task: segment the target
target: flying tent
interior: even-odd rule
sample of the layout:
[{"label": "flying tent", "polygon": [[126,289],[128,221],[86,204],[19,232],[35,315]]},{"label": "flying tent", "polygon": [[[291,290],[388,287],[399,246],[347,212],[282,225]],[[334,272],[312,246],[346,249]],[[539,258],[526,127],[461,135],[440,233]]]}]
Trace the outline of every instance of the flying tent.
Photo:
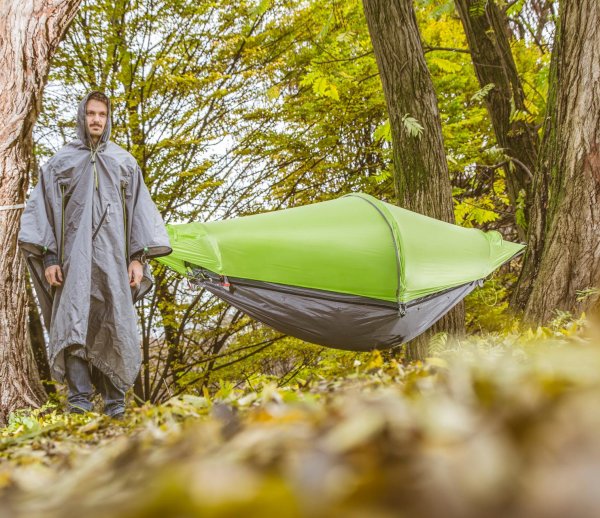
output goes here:
[{"label": "flying tent", "polygon": [[350,194],[334,200],[290,209],[216,222],[173,225],[168,227],[173,254],[156,259],[184,275],[191,276],[206,289],[258,320],[282,332],[316,344],[351,350],[386,348],[406,342],[426,330],[476,287],[490,273],[523,250],[524,245],[504,241],[499,233],[464,228],[427,217],[380,201],[366,194]]}]

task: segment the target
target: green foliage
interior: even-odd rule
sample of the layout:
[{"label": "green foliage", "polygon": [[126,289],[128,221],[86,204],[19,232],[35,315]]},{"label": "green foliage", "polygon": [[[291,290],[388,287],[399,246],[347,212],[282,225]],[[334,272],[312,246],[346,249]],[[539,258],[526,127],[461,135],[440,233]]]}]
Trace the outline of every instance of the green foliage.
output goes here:
[{"label": "green foliage", "polygon": [[[479,226],[485,229],[499,228],[507,238],[517,239],[519,233],[514,224],[514,216],[525,215],[520,208],[511,206],[506,194],[504,171],[499,169],[499,165],[507,160],[502,150],[498,149],[483,100],[493,91],[494,85],[480,86],[474,74],[470,54],[437,49],[464,49],[468,48],[460,21],[453,12],[442,13],[447,1],[419,2],[417,12],[429,67],[437,94],[455,201],[457,221],[461,224]],[[513,109],[512,118],[529,121],[541,127],[545,110],[549,53],[544,44],[550,31],[540,29],[542,40],[534,41],[515,28],[519,26],[536,33],[537,28],[530,24],[536,21],[529,9],[521,9],[518,2],[511,4],[509,14],[513,18],[510,28],[512,32],[511,47],[524,89],[526,110],[518,111]],[[471,14],[476,17],[484,15],[487,1],[471,2]],[[450,67],[446,61],[455,65]]]},{"label": "green foliage", "polygon": [[505,333],[516,332],[519,328],[519,323],[509,311],[509,288],[516,282],[516,274],[512,272],[503,273],[504,269],[496,273],[465,299],[466,321],[467,332],[472,333],[490,332]]},{"label": "green foliage", "polygon": [[499,216],[495,209],[494,201],[490,197],[484,196],[476,200],[473,198],[462,198],[461,203],[456,203],[454,212],[457,224],[464,226],[470,226],[481,227],[487,223],[496,221]]},{"label": "green foliage", "polygon": [[583,301],[590,297],[595,297],[599,295],[600,295],[600,288],[595,287],[591,287],[584,290],[578,290],[577,293],[577,301]]},{"label": "green foliage", "polygon": [[524,190],[521,190],[518,195],[516,206],[516,222],[518,226],[527,231],[527,223],[525,215],[526,203],[526,194]]},{"label": "green foliage", "polygon": [[319,71],[313,71],[306,75],[304,79],[300,83],[301,86],[312,86],[312,89],[315,95],[320,96],[325,96],[337,101],[340,99],[337,87],[325,76]]},{"label": "green foliage", "polygon": [[525,6],[526,1],[524,0],[517,0],[513,2],[512,2],[510,6],[506,9],[506,13],[509,17],[513,17],[519,15]]},{"label": "green foliage", "polygon": [[386,121],[385,104],[366,26],[359,1],[327,3],[320,1],[306,2],[271,24],[273,38],[282,49],[279,59],[264,75],[266,92],[278,92],[277,98],[271,95],[272,103],[243,114],[243,120],[258,123],[242,130],[253,143],[253,160],[260,161],[272,176],[265,188],[265,204],[280,207],[327,199],[358,189],[387,198],[393,195],[390,182],[380,175],[380,171],[388,168],[389,146],[376,129]]},{"label": "green foliage", "polygon": [[470,16],[476,17],[480,17],[485,15],[485,11],[487,4],[489,0],[474,0],[471,4],[469,8],[469,12]]},{"label": "green foliage", "polygon": [[454,73],[458,72],[462,70],[462,65],[453,61],[449,59],[445,59],[440,57],[431,57],[428,61],[429,66],[437,67],[440,71],[448,73]]},{"label": "green foliage", "polygon": [[374,133],[374,137],[377,141],[384,140],[385,142],[392,143],[392,137],[390,120],[388,118],[384,123],[377,127]]}]

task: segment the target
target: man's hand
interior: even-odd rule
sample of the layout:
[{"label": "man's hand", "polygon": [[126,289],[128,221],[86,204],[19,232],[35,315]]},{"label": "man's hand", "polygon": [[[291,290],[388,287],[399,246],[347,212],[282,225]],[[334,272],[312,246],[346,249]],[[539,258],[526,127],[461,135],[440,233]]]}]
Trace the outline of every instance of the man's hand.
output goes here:
[{"label": "man's hand", "polygon": [[62,285],[63,279],[63,274],[60,265],[53,265],[45,268],[45,277],[48,282],[51,286],[58,287]]},{"label": "man's hand", "polygon": [[143,266],[141,262],[137,260],[133,260],[129,265],[128,270],[129,279],[131,287],[138,287],[140,284],[143,277]]}]

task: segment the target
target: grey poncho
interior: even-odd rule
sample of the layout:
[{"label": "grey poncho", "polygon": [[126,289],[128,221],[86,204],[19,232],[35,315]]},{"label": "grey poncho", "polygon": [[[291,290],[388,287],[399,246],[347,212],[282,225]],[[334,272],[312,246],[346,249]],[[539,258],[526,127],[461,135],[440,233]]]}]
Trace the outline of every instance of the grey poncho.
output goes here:
[{"label": "grey poncho", "polygon": [[[19,243],[26,256],[49,336],[49,362],[53,376],[60,381],[64,380],[65,371],[64,348],[77,344],[83,345],[82,354],[124,391],[134,383],[141,361],[139,336],[134,302],[143,296],[153,285],[149,267],[144,265],[144,278],[139,288],[135,289],[129,287],[128,266],[131,257],[142,252],[148,257],[167,255],[172,251],[164,224],[144,183],[141,171],[132,155],[109,140],[111,128],[110,113],[102,136],[95,149],[90,146],[85,118],[88,96],[78,105],[77,138],[64,147],[41,169],[38,183],[33,191],[22,216]],[[43,260],[45,254],[56,254],[62,266],[63,280],[61,287],[53,288],[45,280]]]}]

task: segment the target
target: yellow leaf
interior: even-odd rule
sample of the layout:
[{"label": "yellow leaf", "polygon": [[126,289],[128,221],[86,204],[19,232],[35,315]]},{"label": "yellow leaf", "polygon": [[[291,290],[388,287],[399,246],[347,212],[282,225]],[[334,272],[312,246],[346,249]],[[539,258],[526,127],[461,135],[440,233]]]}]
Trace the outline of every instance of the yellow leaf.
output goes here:
[{"label": "yellow leaf", "polygon": [[448,368],[448,364],[447,361],[439,357],[428,357],[427,359],[426,357],[426,362],[430,365],[437,367],[444,368]]},{"label": "yellow leaf", "polygon": [[271,100],[273,100],[280,96],[280,90],[278,86],[273,86],[267,90],[267,97]]}]

